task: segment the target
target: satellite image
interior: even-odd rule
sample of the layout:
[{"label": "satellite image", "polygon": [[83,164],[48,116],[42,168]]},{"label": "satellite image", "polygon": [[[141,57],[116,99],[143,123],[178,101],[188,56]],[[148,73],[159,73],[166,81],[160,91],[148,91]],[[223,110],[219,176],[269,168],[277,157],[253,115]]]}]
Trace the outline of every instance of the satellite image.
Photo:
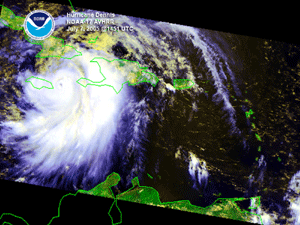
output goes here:
[{"label": "satellite image", "polygon": [[[193,206],[208,207],[218,199],[251,199],[243,203],[236,203],[238,207],[251,212],[247,222],[261,224],[300,224],[300,170],[299,166],[300,64],[300,45],[245,36],[181,25],[139,18],[77,7],[66,1],[61,4],[30,0],[19,3],[6,1],[0,7],[0,179],[73,192],[80,190],[88,191],[105,181],[110,174],[117,173],[120,178],[119,182],[111,189],[122,198],[124,192],[132,188],[132,180],[137,177],[140,185],[151,187],[158,192],[161,203],[188,200]],[[25,17],[34,10],[45,10],[54,17],[55,28],[51,36],[44,40],[35,40],[24,31]],[[256,199],[260,199],[260,206],[254,207]],[[33,25],[38,29],[43,30],[42,25]]]}]

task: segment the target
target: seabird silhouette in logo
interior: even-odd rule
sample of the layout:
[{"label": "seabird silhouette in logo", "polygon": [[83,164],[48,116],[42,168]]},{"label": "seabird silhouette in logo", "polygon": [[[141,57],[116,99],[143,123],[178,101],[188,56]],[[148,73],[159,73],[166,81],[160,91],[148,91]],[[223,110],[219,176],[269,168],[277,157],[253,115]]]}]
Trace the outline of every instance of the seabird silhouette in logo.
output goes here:
[{"label": "seabird silhouette in logo", "polygon": [[41,28],[45,28],[45,27],[48,23],[48,22],[52,20],[50,19],[52,18],[48,17],[45,22],[41,27],[37,26],[31,18],[28,18],[27,22],[29,22],[33,27],[38,28],[35,30],[40,30]]},{"label": "seabird silhouette in logo", "polygon": [[28,35],[32,38],[37,40],[41,40],[46,38],[50,36],[54,30],[54,20],[53,18],[48,12],[40,10],[37,10],[32,12],[26,17],[25,22],[25,30]]}]

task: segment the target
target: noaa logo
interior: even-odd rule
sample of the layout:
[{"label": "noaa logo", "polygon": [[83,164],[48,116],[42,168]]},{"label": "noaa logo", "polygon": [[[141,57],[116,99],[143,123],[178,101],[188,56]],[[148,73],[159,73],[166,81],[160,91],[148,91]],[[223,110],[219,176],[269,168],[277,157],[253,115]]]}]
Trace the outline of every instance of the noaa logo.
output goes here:
[{"label": "noaa logo", "polygon": [[55,26],[54,20],[52,16],[47,12],[42,10],[35,10],[28,14],[26,18],[25,17],[24,25],[25,31],[29,37],[30,36],[32,39],[39,40],[43,40],[47,38],[53,33]]}]

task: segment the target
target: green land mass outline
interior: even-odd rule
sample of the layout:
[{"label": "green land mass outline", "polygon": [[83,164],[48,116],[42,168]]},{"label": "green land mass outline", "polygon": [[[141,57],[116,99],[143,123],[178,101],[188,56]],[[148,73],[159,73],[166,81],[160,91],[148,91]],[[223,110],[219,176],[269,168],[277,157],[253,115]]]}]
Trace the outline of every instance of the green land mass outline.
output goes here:
[{"label": "green land mass outline", "polygon": [[[52,82],[48,81],[48,80],[37,77],[32,76],[28,78],[24,81],[27,82],[31,83],[31,85],[35,88],[39,90],[43,88],[43,87],[49,89],[54,89]],[[32,80],[33,80],[35,79],[40,80],[50,84],[51,87],[50,88],[46,86],[43,85],[42,87],[35,87],[33,83],[32,84]]]},{"label": "green land mass outline", "polygon": [[174,88],[179,90],[183,89],[187,89],[192,87],[195,83],[192,80],[188,79],[174,79],[173,82],[173,86]]},{"label": "green land mass outline", "polygon": [[[27,35],[23,26],[25,18],[23,17],[15,16],[14,12],[1,4],[2,8],[0,18],[0,22],[1,22],[6,26],[11,28],[15,30],[22,30],[23,28],[25,39],[32,44],[40,45],[42,46],[42,50],[36,55],[37,58],[58,57],[66,59],[71,59],[77,56],[82,56],[82,53],[77,50],[72,46],[68,45],[64,45],[64,41],[63,39],[52,36],[51,36],[44,40],[34,40],[32,39]],[[70,58],[61,56],[67,51],[65,50],[71,50],[71,49],[76,51],[78,54],[74,55]]]},{"label": "green land mass outline", "polygon": [[[58,209],[58,215],[52,218],[48,224],[50,225],[54,218],[60,218],[60,209],[62,200],[68,196],[75,196],[79,193],[115,199],[108,213],[113,225],[122,224],[122,214],[117,205],[117,200],[128,201],[160,207],[169,208],[184,211],[201,214],[219,217],[241,221],[249,222],[250,214],[258,216],[260,218],[261,224],[263,224],[261,216],[257,214],[244,210],[242,211],[235,201],[240,201],[247,200],[247,198],[219,198],[211,205],[205,208],[197,206],[191,204],[189,200],[176,201],[172,202],[166,202],[162,203],[159,198],[159,194],[153,187],[141,186],[140,187],[138,177],[136,177],[131,180],[133,187],[126,191],[115,196],[111,188],[113,186],[117,185],[120,180],[120,175],[114,172],[108,176],[105,181],[88,191],[83,190],[79,190],[74,194],[69,193],[61,198]],[[120,218],[115,223],[110,213],[114,204],[120,213]],[[0,218],[0,221],[4,217],[9,218],[11,216],[21,220],[29,225],[23,218],[10,213],[3,213]],[[260,204],[260,196],[249,198],[255,200],[253,207],[249,207],[249,209],[256,209]],[[2,225],[11,223],[5,221]]]},{"label": "green land mass outline", "polygon": [[[0,21],[5,25],[15,30],[23,30],[25,39],[32,44],[41,45],[43,49],[35,57],[41,58],[54,57],[58,57],[66,59],[71,59],[77,56],[82,56],[82,53],[77,50],[72,46],[68,45],[64,45],[64,41],[63,39],[51,36],[44,40],[33,40],[27,35],[23,26],[25,18],[23,17],[15,16],[14,12],[1,4],[2,8],[0,17]],[[141,78],[142,78],[141,74],[142,72],[147,73],[153,76],[156,82],[153,86],[155,87],[156,84],[159,80],[154,74],[149,72],[145,71],[149,67],[138,67],[143,70],[140,71],[140,75],[136,75],[139,77],[139,82],[131,84],[129,80],[122,84],[122,88],[118,91],[111,85],[106,84],[106,85],[98,84],[106,80],[106,78],[101,72],[101,68],[98,62],[97,62],[100,68],[100,72],[104,78],[101,82],[94,82],[86,78],[81,78],[75,82],[79,84],[84,87],[87,87],[78,82],[83,79],[92,82],[86,85],[103,86],[108,86],[112,87],[117,94],[120,92],[123,87],[123,84],[128,83],[129,86],[139,84],[137,83],[147,82],[151,83],[152,82]],[[68,48],[71,48],[77,52],[78,54],[68,58],[62,56]],[[43,80],[51,84],[51,88],[44,86],[40,88],[36,87],[30,82],[33,87],[39,90],[44,87],[50,89],[54,89],[52,83],[44,79]],[[98,36],[92,41],[90,39],[89,43],[95,43],[98,37]],[[69,1],[70,3],[74,11],[75,11],[70,0]],[[118,59],[118,60],[129,61],[129,60]],[[110,61],[106,59],[104,60],[111,62],[115,60]],[[97,58],[96,56],[91,62]],[[139,63],[135,61],[131,61],[131,62]],[[103,57],[98,57],[101,58]],[[39,79],[41,78],[36,78]]]},{"label": "green land mass outline", "polygon": [[[169,208],[184,211],[195,213],[208,215],[247,222],[248,222],[251,215],[255,215],[259,217],[262,225],[263,224],[261,216],[257,214],[244,210],[242,211],[235,201],[240,201],[247,200],[247,198],[219,198],[211,205],[205,208],[197,206],[191,204],[189,200],[176,201],[172,202],[160,202],[159,194],[154,188],[145,186],[140,186],[139,183],[138,177],[133,178],[131,182],[132,182],[133,187],[126,191],[117,195],[118,196],[114,197],[111,187],[115,185],[119,182],[120,178],[119,174],[114,172],[107,177],[106,181],[100,184],[92,189],[88,191],[82,190],[77,191],[81,193],[109,198],[113,198],[116,200],[120,200],[133,202],[161,207]],[[260,204],[260,196],[249,198],[255,200],[254,206],[248,209],[256,209]],[[150,175],[146,174],[152,179],[154,178]]]},{"label": "green land mass outline", "polygon": [[[121,177],[116,173],[112,173],[105,181],[89,191],[79,190],[74,194],[68,194],[62,197],[59,204],[58,211],[58,216],[53,217],[47,225],[50,225],[53,219],[60,217],[60,208],[62,199],[70,195],[76,196],[79,193],[81,193],[115,199],[108,213],[111,219],[113,225],[122,223],[122,214],[117,205],[117,200],[121,200],[170,208],[185,211],[233,219],[247,222],[249,218],[249,213],[260,217],[261,224],[263,224],[261,216],[257,214],[244,210],[242,211],[234,201],[238,201],[247,200],[244,198],[219,198],[210,206],[204,208],[192,205],[189,200],[185,200],[172,202],[161,203],[158,192],[153,187],[141,186],[139,184],[138,177],[132,179],[133,187],[125,192],[119,194],[115,197],[110,187],[117,185]],[[67,59],[71,59],[77,56],[82,56],[82,53],[78,51],[73,47],[69,45],[64,45],[64,40],[62,39],[51,36],[47,41],[51,40],[55,43],[46,43],[43,41],[36,41],[29,38],[26,33],[22,25],[23,25],[25,18],[17,16],[9,9],[2,5],[2,9],[0,17],[0,22],[9,27],[15,30],[24,30],[24,38],[32,44],[42,45],[43,49],[35,56],[40,58],[53,57],[59,57]],[[191,80],[187,79],[174,79],[174,88],[179,89],[184,89],[192,87],[194,84]],[[114,203],[120,212],[120,222],[114,223],[110,213]],[[67,47],[72,48],[80,55],[75,55],[70,58],[64,57],[61,56]],[[100,70],[100,72],[105,79],[100,82],[94,82],[89,80],[92,84],[88,83],[85,87],[88,85],[105,86],[109,86],[113,88],[118,95],[122,88],[118,92],[112,85],[102,85],[94,84],[103,82],[106,78],[101,72],[101,67],[97,61],[93,61],[98,63]],[[153,74],[155,77],[156,83],[154,84],[149,81],[145,81],[143,80],[132,84],[128,81],[124,82],[122,85],[126,83],[129,85],[135,85],[142,82],[149,82],[155,87],[159,79]],[[9,213],[3,213],[0,218],[0,220],[5,216],[12,216],[19,219],[28,224],[24,219],[13,214]],[[260,196],[256,197],[252,197],[251,199],[255,199],[256,206],[248,209],[256,209],[260,204]],[[50,83],[52,88],[44,86],[40,88],[35,87],[31,82],[26,80],[26,82],[30,82],[34,88],[39,89],[44,88],[53,89],[52,83],[44,79],[33,77]],[[152,73],[144,71],[148,67],[140,67],[141,72],[152,74]],[[61,52],[57,55],[53,55],[47,53],[51,52],[56,52],[58,50]],[[86,78],[81,78],[75,82],[83,86],[78,81]],[[95,39],[88,43],[95,43],[98,37]],[[187,87],[187,82],[192,82],[193,84]],[[75,11],[70,0],[69,1],[70,3],[74,11]],[[123,61],[128,61],[130,60],[117,59]],[[5,222],[2,224],[10,224],[9,222]],[[95,57],[92,61],[97,58],[103,58],[101,57]],[[250,112],[245,116],[249,117]],[[259,136],[256,134],[257,138],[260,140]],[[106,59],[109,62],[113,62]],[[153,178],[148,174],[149,177]]]},{"label": "green land mass outline", "polygon": [[[102,76],[103,76],[103,80],[99,81],[100,82],[95,82],[87,78],[82,77],[76,81],[79,84],[84,87],[87,87],[88,85],[99,86],[97,87],[106,86],[112,87],[116,94],[119,94],[122,89],[123,89],[123,85],[128,82],[128,86],[136,85],[143,82],[150,83],[151,83],[154,88],[159,80],[156,75],[150,72],[147,72],[148,67],[141,67],[137,61],[132,61],[124,59],[117,59],[109,60],[102,57],[95,57],[89,62],[95,62],[97,63],[99,67],[99,71]],[[131,83],[129,80],[123,83],[122,82],[122,87],[118,90],[113,86],[109,84],[102,84],[106,79],[105,75],[102,73],[101,68],[101,67],[98,61],[94,61],[97,59],[103,59],[107,61],[107,62],[120,61],[119,66],[122,67],[126,64],[123,62],[130,62],[137,63],[139,67],[140,70],[136,73],[136,75],[135,79],[139,81]],[[143,73],[148,74],[150,75],[151,80],[146,77],[142,75]],[[92,82],[85,85],[80,82],[84,81],[82,80]],[[151,81],[152,80],[154,80],[155,84]]]}]

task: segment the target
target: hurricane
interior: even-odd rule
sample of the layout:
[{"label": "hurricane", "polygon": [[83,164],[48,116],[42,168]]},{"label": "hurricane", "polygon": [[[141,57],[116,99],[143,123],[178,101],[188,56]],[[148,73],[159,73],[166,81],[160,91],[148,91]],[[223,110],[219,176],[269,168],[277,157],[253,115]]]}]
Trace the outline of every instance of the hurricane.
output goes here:
[{"label": "hurricane", "polygon": [[[296,181],[298,175],[296,147],[286,143],[296,143],[293,134],[286,138],[270,124],[277,123],[283,127],[294,126],[285,121],[296,119],[296,113],[292,113],[292,107],[284,111],[278,96],[285,92],[283,87],[277,87],[285,77],[276,78],[273,69],[280,57],[273,59],[274,65],[264,58],[272,58],[271,47],[279,54],[284,55],[277,42],[246,38],[241,36],[187,26],[117,15],[117,26],[133,26],[133,30],[100,30],[92,34],[82,30],[70,30],[67,35],[62,36],[71,48],[60,57],[35,57],[42,49],[23,38],[9,41],[7,47],[1,46],[1,56],[17,68],[10,71],[10,77],[1,80],[2,109],[6,112],[1,114],[0,132],[1,154],[10,158],[0,160],[3,179],[70,191],[89,190],[105,180],[111,172],[116,172],[122,177],[116,188],[122,191],[129,190],[133,177],[138,177],[140,184],[152,186],[159,191],[162,202],[187,199],[193,204],[204,207],[211,205],[218,197],[227,198],[262,196],[262,205],[250,212],[261,215],[265,224],[290,222],[297,225],[299,219],[292,220],[290,216],[299,217],[299,200]],[[159,78],[155,86],[150,82],[130,83],[127,78],[135,66],[143,69]],[[56,26],[53,35],[62,35],[67,28],[65,16],[54,17]],[[174,79],[189,79],[194,85],[190,88],[179,90],[174,87]],[[33,83],[27,82],[30,77],[40,78],[35,85],[43,79],[51,83],[54,88],[36,88]],[[283,120],[272,119],[279,109],[287,115]],[[80,85],[78,80],[87,79],[97,85]],[[9,28],[3,25],[0,29],[2,40]],[[251,53],[242,45],[257,46]],[[291,85],[298,83],[294,81],[285,83],[292,90]],[[282,100],[285,104],[294,105],[293,101]],[[293,75],[285,75],[287,79],[294,80]],[[289,171],[288,162],[295,166]],[[252,222],[258,224],[258,219],[253,217]],[[88,9],[85,14],[97,12]],[[105,59],[97,64],[95,59]],[[285,96],[295,96],[289,92]],[[116,66],[119,61],[125,64]]]}]

